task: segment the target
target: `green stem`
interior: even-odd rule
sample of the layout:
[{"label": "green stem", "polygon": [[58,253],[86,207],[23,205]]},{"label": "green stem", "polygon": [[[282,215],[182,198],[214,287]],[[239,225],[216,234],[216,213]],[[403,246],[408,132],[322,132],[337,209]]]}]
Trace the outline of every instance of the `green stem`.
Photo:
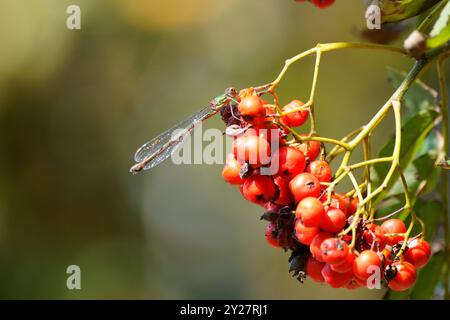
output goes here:
[{"label": "green stem", "polygon": [[[444,297],[446,300],[450,299],[450,264],[450,231],[448,205],[448,169],[441,169],[441,195],[443,200],[444,214],[443,218],[446,249],[447,264],[444,276],[444,284],[445,292]],[[448,100],[447,83],[445,75],[445,63],[443,59],[439,59],[437,64],[438,68],[438,75],[440,88],[441,102],[442,125],[443,147],[441,158],[445,161],[447,159],[448,137]]]}]

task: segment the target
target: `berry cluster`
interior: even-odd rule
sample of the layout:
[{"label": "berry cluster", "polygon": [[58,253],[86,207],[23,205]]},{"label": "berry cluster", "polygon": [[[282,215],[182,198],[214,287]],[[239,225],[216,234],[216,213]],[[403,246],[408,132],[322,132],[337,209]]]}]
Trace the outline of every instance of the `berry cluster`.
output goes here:
[{"label": "berry cluster", "polygon": [[297,2],[305,2],[307,1],[313,3],[316,7],[321,8],[326,8],[332,5],[335,1],[336,0],[294,0]]},{"label": "berry cluster", "polygon": [[[351,193],[341,194],[328,189],[333,179],[332,169],[326,159],[325,147],[310,134],[299,135],[290,139],[291,128],[301,126],[308,120],[311,110],[298,100],[294,100],[282,108],[270,104],[262,99],[255,89],[241,90],[237,98],[222,110],[222,118],[227,125],[227,134],[233,137],[232,151],[227,156],[222,175],[227,182],[238,187],[243,197],[250,202],[263,206],[266,212],[260,218],[270,222],[265,231],[266,240],[271,246],[291,251],[290,270],[302,283],[306,276],[317,282],[325,283],[334,288],[345,288],[352,289],[367,285],[377,273],[386,280],[391,289],[399,291],[409,289],[416,281],[416,269],[424,266],[430,260],[430,245],[421,237],[407,238],[407,245],[403,246],[406,230],[405,224],[400,219],[388,219],[378,226],[375,220],[354,217],[358,207],[358,197]],[[357,219],[356,228],[349,233],[348,227],[353,223]]]}]

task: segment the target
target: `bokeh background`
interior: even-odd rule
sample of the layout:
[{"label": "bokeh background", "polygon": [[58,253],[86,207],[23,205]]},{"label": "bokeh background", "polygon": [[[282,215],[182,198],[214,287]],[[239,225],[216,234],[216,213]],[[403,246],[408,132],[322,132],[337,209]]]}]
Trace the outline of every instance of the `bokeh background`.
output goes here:
[{"label": "bokeh background", "polygon": [[[135,150],[144,142],[200,108],[231,84],[239,88],[266,83],[277,75],[285,59],[322,42],[361,41],[358,32],[365,25],[363,1],[339,1],[326,11],[290,0],[108,0],[0,0],[0,298],[77,298],[168,299],[189,298],[284,299],[378,299],[384,291],[361,289],[355,291],[331,290],[308,281],[302,285],[288,275],[287,253],[268,247],[264,238],[265,223],[258,220],[262,209],[243,201],[237,189],[223,182],[220,165],[174,165],[169,161],[142,175],[133,176],[128,173]],[[325,54],[321,70],[317,104],[318,129],[325,135],[339,137],[364,123],[394,91],[386,77],[386,65],[406,70],[411,63],[393,54],[362,51],[346,51]],[[281,102],[286,103],[294,98],[307,99],[314,60],[307,59],[291,69],[280,87]],[[66,289],[66,267],[72,264],[80,265],[82,290]],[[66,9],[71,3],[81,6],[81,30],[68,30]],[[388,123],[376,138],[375,145],[388,136],[391,127]],[[219,119],[213,119],[205,126],[223,128]]]}]

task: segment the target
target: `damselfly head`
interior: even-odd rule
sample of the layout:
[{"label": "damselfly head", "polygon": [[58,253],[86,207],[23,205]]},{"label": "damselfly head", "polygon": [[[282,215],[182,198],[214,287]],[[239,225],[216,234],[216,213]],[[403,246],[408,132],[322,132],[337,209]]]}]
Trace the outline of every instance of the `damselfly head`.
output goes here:
[{"label": "damselfly head", "polygon": [[238,94],[237,89],[233,87],[230,87],[225,90],[225,95],[230,98],[235,98]]},{"label": "damselfly head", "polygon": [[145,165],[141,162],[139,163],[138,163],[132,166],[129,171],[131,172],[129,173],[136,174],[143,170]]}]

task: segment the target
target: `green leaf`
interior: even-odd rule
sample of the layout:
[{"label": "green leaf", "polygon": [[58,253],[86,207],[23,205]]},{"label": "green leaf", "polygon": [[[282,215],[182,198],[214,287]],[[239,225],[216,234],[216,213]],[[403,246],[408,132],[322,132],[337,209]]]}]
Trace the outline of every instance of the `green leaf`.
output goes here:
[{"label": "green leaf", "polygon": [[397,22],[418,15],[427,10],[433,6],[441,0],[380,0],[378,1],[373,1],[374,5],[378,2],[381,10],[381,19],[382,23]]},{"label": "green leaf", "polygon": [[431,32],[430,33],[430,37],[434,37],[440,34],[444,29],[448,25],[450,16],[450,2],[448,2],[442,10],[439,17],[435,23]]},{"label": "green leaf", "polygon": [[[438,94],[436,91],[421,81],[416,80],[411,86],[404,98],[403,102],[406,107],[407,111],[405,115],[404,120],[406,120],[419,111],[433,108],[437,104]],[[389,82],[390,81],[394,87],[394,88],[398,88],[405,78],[407,73],[401,72],[395,69],[391,68],[387,68]]]},{"label": "green leaf", "polygon": [[437,200],[426,200],[419,199],[414,206],[414,209],[418,217],[424,222],[426,226],[426,230],[425,237],[427,241],[432,241],[436,235],[439,225],[441,221],[441,217],[443,216],[444,208],[442,202]]},{"label": "green leaf", "polygon": [[428,300],[432,298],[433,294],[442,274],[442,270],[444,266],[446,261],[444,252],[439,252],[434,254],[428,264],[424,268],[419,271],[418,277],[414,286],[411,293],[411,299],[420,300]]},{"label": "green leaf", "polygon": [[449,21],[450,15],[450,2],[447,3],[440,13],[440,16],[435,23],[431,32],[430,33],[430,37],[427,41],[427,48],[435,48],[447,42],[450,38],[450,26]]},{"label": "green leaf", "polygon": [[[404,171],[404,175],[408,185],[408,189],[411,195],[415,195],[418,190],[423,194],[435,187],[438,181],[440,170],[435,165],[437,156],[437,152],[429,152],[418,157],[409,164]],[[386,195],[386,197],[395,196],[400,195],[404,193],[403,187],[399,178],[394,184],[390,191]]]},{"label": "green leaf", "polygon": [[426,42],[426,46],[429,48],[435,48],[440,46],[444,44],[448,41],[450,40],[450,24],[443,29],[441,33],[440,32],[437,36],[430,38],[428,38]]},{"label": "green leaf", "polygon": [[[438,117],[438,113],[431,110],[425,111],[423,110],[410,118],[402,127],[402,131],[400,157],[400,166],[403,168],[407,168],[409,164],[414,158],[421,145],[434,126],[434,120]],[[374,177],[374,181],[377,186],[381,185],[390,168],[391,163],[378,163],[373,166],[375,172]],[[395,140],[392,138],[380,152],[378,157],[390,157],[393,153]],[[386,196],[392,186],[398,179],[398,173],[395,171],[388,185],[386,190],[374,199],[374,202],[377,203]]]}]

